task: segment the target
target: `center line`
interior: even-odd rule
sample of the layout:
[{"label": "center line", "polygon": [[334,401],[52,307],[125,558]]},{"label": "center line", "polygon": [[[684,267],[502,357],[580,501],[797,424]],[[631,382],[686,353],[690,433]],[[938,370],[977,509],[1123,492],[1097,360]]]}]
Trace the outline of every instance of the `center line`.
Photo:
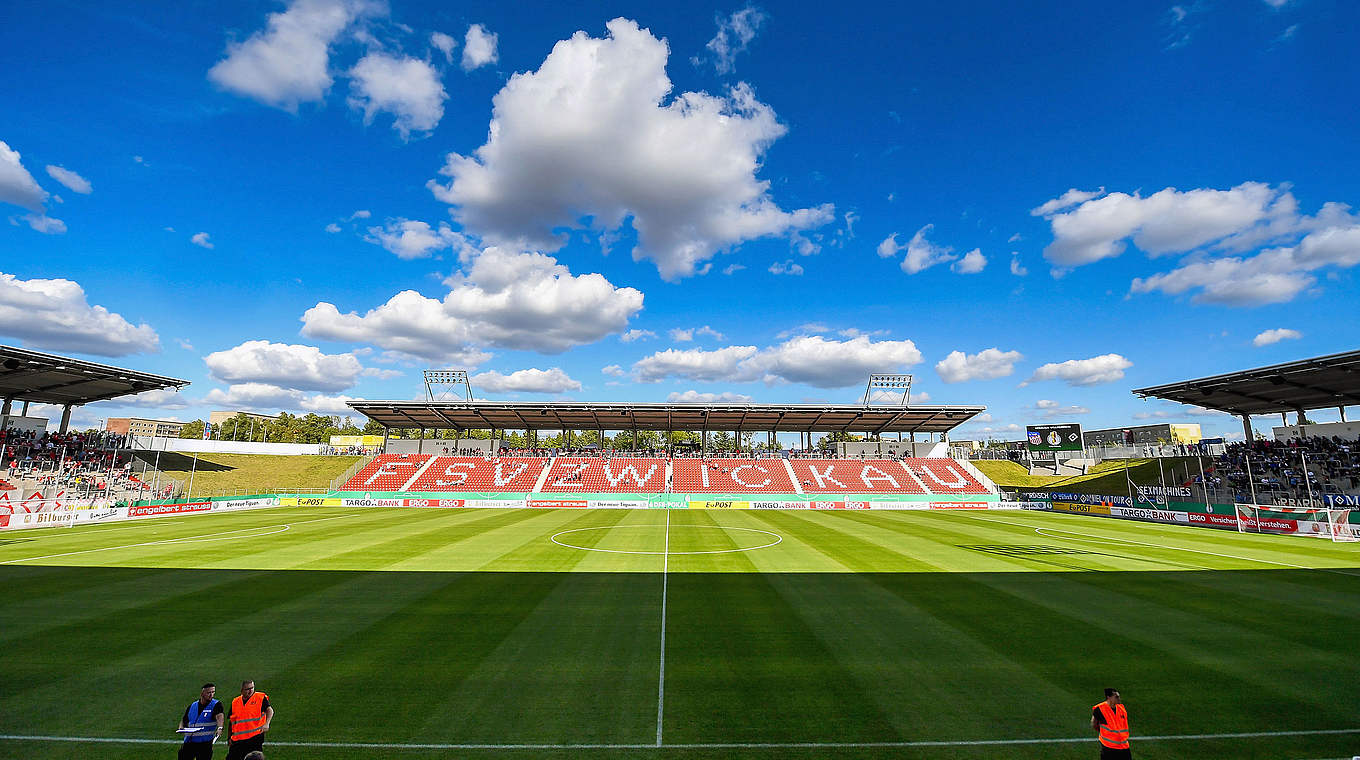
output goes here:
[{"label": "center line", "polygon": [[668,575],[669,523],[669,510],[666,510],[666,524],[665,539],[663,551],[663,591],[661,609],[660,655],[656,739],[655,746],[660,747],[663,741],[662,728],[662,719],[664,707],[664,702],[666,618]]}]

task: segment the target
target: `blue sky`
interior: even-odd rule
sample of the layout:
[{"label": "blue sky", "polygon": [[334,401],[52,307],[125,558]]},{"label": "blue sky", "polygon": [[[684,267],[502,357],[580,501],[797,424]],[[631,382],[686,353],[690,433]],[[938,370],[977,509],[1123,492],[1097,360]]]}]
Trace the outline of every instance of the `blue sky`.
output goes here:
[{"label": "blue sky", "polygon": [[1222,0],[1180,4],[1004,3],[839,4],[833,12],[800,4],[512,4],[298,0],[279,2],[138,4],[130,11],[93,3],[28,3],[13,9],[0,35],[7,104],[0,121],[0,341],[187,378],[187,391],[84,408],[77,423],[125,414],[191,419],[217,408],[341,412],[346,398],[418,398],[422,367],[469,368],[484,399],[856,401],[869,371],[911,371],[919,400],[987,404],[990,414],[958,435],[1013,438],[1028,422],[1075,421],[1092,428],[1162,420],[1201,422],[1209,432],[1241,434],[1234,419],[1132,398],[1130,388],[1355,348],[1360,165],[1354,37],[1360,6],[1333,0]]}]

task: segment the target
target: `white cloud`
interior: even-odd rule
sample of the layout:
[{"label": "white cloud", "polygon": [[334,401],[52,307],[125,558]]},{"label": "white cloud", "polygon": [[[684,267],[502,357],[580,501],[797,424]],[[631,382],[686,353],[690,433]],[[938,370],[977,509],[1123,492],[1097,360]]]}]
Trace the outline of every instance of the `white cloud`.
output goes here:
[{"label": "white cloud", "polygon": [[213,66],[208,73],[208,78],[225,89],[268,105],[295,112],[299,103],[323,100],[333,81],[329,66],[329,49],[344,29],[360,15],[376,11],[381,5],[363,0],[293,0],[285,12],[269,14],[266,29],[255,33],[243,42],[229,42],[226,57]]},{"label": "white cloud", "polygon": [[767,270],[771,273],[777,275],[785,274],[795,276],[800,276],[804,274],[804,269],[800,264],[794,263],[790,259],[783,262],[773,262]]},{"label": "white cloud", "polygon": [[1087,407],[1076,405],[1063,406],[1058,402],[1051,400],[1038,400],[1033,408],[1041,412],[1043,417],[1049,419],[1089,414],[1091,410]]},{"label": "white cloud", "polygon": [[[749,44],[755,37],[766,18],[763,12],[750,5],[725,17],[720,16],[716,19],[718,27],[715,36],[705,45],[711,56],[712,62],[718,73],[725,74],[733,71],[736,56],[746,50]],[[701,56],[697,56],[691,61],[696,65],[702,64],[704,60]]]},{"label": "white cloud", "polygon": [[955,383],[973,380],[986,380],[1009,376],[1014,373],[1014,364],[1024,358],[1019,351],[1002,351],[997,348],[990,348],[973,355],[968,355],[961,351],[954,351],[934,366],[943,381],[947,383]]},{"label": "white cloud", "polygon": [[739,83],[724,96],[688,92],[669,98],[673,85],[665,73],[668,45],[626,18],[608,22],[609,36],[599,40],[581,32],[557,44],[538,70],[515,75],[495,97],[488,141],[470,156],[450,153],[441,174],[450,177],[449,184],[427,183],[438,199],[453,205],[452,214],[466,229],[490,242],[551,251],[565,244],[564,229],[587,223],[605,236],[631,222],[639,241],[633,257],[654,261],[663,277],[672,280],[694,274],[698,266],[723,250],[749,240],[820,226],[834,219],[831,205],[784,212],[768,195],[769,183],[756,177],[765,150],[786,131],[770,107],[758,101],[749,86]]},{"label": "white cloud", "polygon": [[450,248],[461,249],[466,245],[465,239],[461,234],[454,232],[448,224],[441,222],[438,228],[432,228],[427,222],[398,218],[387,221],[384,227],[369,227],[365,240],[381,246],[402,259],[408,260],[428,257],[436,251]]},{"label": "white cloud", "polygon": [[333,222],[326,225],[324,229],[327,233],[335,234],[341,232],[342,229],[339,224]]},{"label": "white cloud", "polygon": [[230,349],[209,354],[204,359],[213,377],[227,384],[260,383],[300,390],[339,391],[352,387],[363,370],[359,360],[352,354],[327,355],[314,346],[273,343],[262,339],[245,342]]},{"label": "white cloud", "polygon": [[619,364],[612,364],[606,366],[601,369],[601,373],[610,377],[623,377],[626,373]]},{"label": "white cloud", "polygon": [[[1104,195],[1104,188],[1094,191],[1082,191],[1075,188],[1071,188],[1058,198],[1050,200],[1029,211],[1034,216],[1049,216],[1059,211],[1073,207]],[[1014,242],[1020,237],[1017,232],[1008,242]]]},{"label": "white cloud", "polygon": [[722,274],[730,276],[736,272],[748,268],[744,265],[740,264],[731,264],[721,270]]},{"label": "white cloud", "polygon": [[1288,302],[1317,281],[1311,272],[1325,267],[1350,268],[1360,264],[1360,223],[1353,226],[1331,227],[1306,235],[1296,246],[1268,249],[1252,256],[1194,260],[1168,272],[1132,280],[1131,293],[1144,293],[1158,291],[1171,295],[1197,291],[1193,301],[1238,306],[1251,306]]},{"label": "white cloud", "polygon": [[86,179],[77,173],[59,166],[47,165],[46,172],[55,180],[74,192],[81,194],[90,194],[93,190],[91,183]]},{"label": "white cloud", "polygon": [[693,341],[696,336],[708,336],[716,340],[722,340],[725,336],[720,332],[715,330],[708,325],[704,325],[700,327],[683,329],[681,328],[675,328],[669,331],[669,335],[673,341],[680,342],[686,342]]},{"label": "white cloud", "polygon": [[464,272],[445,281],[452,289],[441,301],[408,289],[362,315],[352,312],[341,314],[333,304],[321,302],[302,315],[304,336],[369,344],[409,356],[474,365],[489,359],[484,346],[557,353],[622,330],[643,305],[643,294],[636,289],[616,287],[600,274],[574,275],[553,257],[535,253],[520,253],[493,247],[480,252],[462,251],[460,257]]},{"label": "white cloud", "polygon": [[489,31],[482,24],[471,24],[467,30],[462,57],[462,67],[466,72],[498,61],[498,35]]},{"label": "white cloud", "polygon": [[507,376],[493,370],[472,376],[470,380],[473,385],[488,392],[519,392],[552,394],[581,390],[581,383],[571,378],[560,368],[545,370],[532,368],[515,371]]},{"label": "white cloud", "polygon": [[628,343],[640,340],[644,340],[656,337],[656,333],[650,330],[638,329],[634,328],[622,333],[619,338],[620,342]]},{"label": "white cloud", "polygon": [[71,351],[109,357],[159,351],[159,337],[148,324],[134,325],[120,315],[98,305],[90,306],[80,284],[66,279],[42,279],[20,280],[15,275],[0,273],[0,334],[20,339],[35,348]]},{"label": "white cloud", "polygon": [[381,52],[372,52],[362,58],[350,71],[352,93],[349,99],[351,107],[363,111],[366,124],[370,123],[378,112],[388,112],[394,116],[393,128],[406,140],[412,132],[427,133],[434,129],[442,118],[447,95],[434,68],[425,61],[409,57],[394,57]]},{"label": "white cloud", "polygon": [[171,410],[181,410],[190,407],[190,400],[177,390],[169,389],[162,389],[143,392],[130,397],[122,397],[111,401],[119,406],[149,408]]},{"label": "white cloud", "polygon": [[1018,253],[1013,252],[1010,264],[1010,271],[1012,275],[1022,277],[1028,275],[1028,269],[1021,264],[1019,258]]},{"label": "white cloud", "polygon": [[1065,382],[1070,386],[1087,386],[1114,382],[1124,377],[1124,370],[1132,366],[1132,362],[1118,354],[1112,353],[1091,358],[1044,364],[1023,384],[1057,379]]},{"label": "white cloud", "polygon": [[34,230],[43,234],[64,234],[67,230],[65,223],[61,220],[50,217],[44,214],[27,214],[23,218],[26,223]]},{"label": "white cloud", "polygon": [[1044,257],[1059,267],[1073,267],[1120,255],[1129,240],[1152,256],[1184,252],[1211,244],[1231,248],[1290,231],[1297,220],[1297,202],[1285,188],[1272,188],[1264,183],[1246,182],[1228,190],[1198,189],[1183,192],[1170,187],[1146,197],[1117,192],[1078,204],[1067,212],[1047,214],[1055,240],[1045,248]]},{"label": "white cloud", "polygon": [[891,258],[905,249],[906,254],[900,265],[902,271],[908,274],[915,274],[935,265],[954,261],[959,258],[952,254],[952,249],[932,243],[926,239],[926,234],[933,228],[933,224],[927,224],[915,233],[905,247],[897,243],[897,232],[891,235],[878,245],[877,254],[883,258]]},{"label": "white cloud", "polygon": [[770,384],[784,382],[805,384],[821,388],[845,387],[863,382],[871,372],[891,371],[921,362],[921,354],[912,341],[873,341],[865,335],[840,342],[817,336],[800,336],[762,350],[754,346],[734,346],[713,350],[694,349],[686,350],[669,349],[644,358],[633,365],[634,374],[641,382],[656,382],[671,377],[707,382],[722,381],[740,382],[761,381]]},{"label": "white cloud", "polygon": [[447,63],[452,63],[453,57],[452,51],[457,45],[455,38],[450,35],[436,31],[431,33],[430,40],[430,44],[442,53]]},{"label": "white cloud", "polygon": [[673,403],[748,403],[752,401],[752,396],[731,392],[714,393],[710,392],[699,392],[695,390],[687,390],[683,392],[671,392],[667,397],[667,401]]},{"label": "white cloud", "polygon": [[355,211],[349,218],[349,220],[366,219],[371,217],[371,212],[366,209],[361,209]]},{"label": "white cloud", "polygon": [[231,385],[225,390],[212,388],[203,399],[204,404],[230,409],[238,409],[252,411],[292,411],[325,414],[347,414],[352,412],[345,402],[363,400],[359,398],[342,395],[307,394],[297,389],[287,389],[264,383],[244,383]]},{"label": "white cloud", "polygon": [[743,361],[755,356],[758,350],[755,346],[732,346],[714,350],[696,349],[681,350],[671,349],[655,353],[636,362],[632,368],[641,382],[659,382],[669,377],[677,377],[704,382],[749,380],[749,377],[738,378],[738,367]]},{"label": "white cloud", "polygon": [[951,265],[951,270],[959,274],[973,274],[980,273],[986,266],[987,260],[980,250],[976,248],[965,254],[963,258]]},{"label": "white cloud", "polygon": [[214,244],[209,239],[209,233],[205,232],[198,232],[191,236],[191,242],[194,244],[207,249],[214,249]]},{"label": "white cloud", "polygon": [[1302,333],[1296,330],[1287,328],[1277,328],[1266,330],[1255,336],[1253,340],[1253,346],[1260,347],[1273,344],[1288,339],[1298,339],[1302,338]]},{"label": "white cloud", "polygon": [[0,141],[0,201],[27,209],[37,214],[42,214],[48,194],[37,183],[29,172],[22,166],[20,154],[9,147],[7,143]]},{"label": "white cloud", "polygon": [[180,338],[176,338],[175,341],[181,349],[188,351],[195,351],[194,347],[190,341],[186,339]]}]

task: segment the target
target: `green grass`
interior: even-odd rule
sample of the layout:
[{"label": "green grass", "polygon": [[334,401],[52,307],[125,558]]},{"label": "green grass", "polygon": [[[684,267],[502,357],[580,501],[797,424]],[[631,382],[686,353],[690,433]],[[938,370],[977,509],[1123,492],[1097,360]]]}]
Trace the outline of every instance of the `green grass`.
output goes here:
[{"label": "green grass", "polygon": [[1128,489],[1125,472],[1126,464],[1128,471],[1127,479],[1138,485],[1159,485],[1164,481],[1169,486],[1181,484],[1200,473],[1195,457],[1172,457],[1163,459],[1160,471],[1157,459],[1105,460],[1091,468],[1086,474],[1054,476],[1048,475],[1029,475],[1026,467],[1018,463],[1004,460],[971,460],[973,464],[1000,487],[1009,490],[1021,489],[1048,490],[1077,493],[1124,494]]},{"label": "green grass", "polygon": [[[168,477],[188,483],[193,472],[193,495],[198,496],[253,494],[276,490],[328,488],[331,482],[361,457],[354,456],[287,456],[211,453],[198,455],[196,465],[193,455],[163,451],[159,456],[159,467]],[[137,456],[149,465],[157,461],[156,452],[143,452]]]},{"label": "green grass", "polygon": [[[1309,539],[1254,535],[1031,512],[942,513],[918,512],[274,509],[0,535],[0,734],[165,739],[202,681],[212,679],[228,697],[241,677],[253,677],[279,710],[268,757],[331,760],[380,757],[647,758],[1090,758],[1095,742],[996,745],[872,746],[873,742],[948,742],[1089,737],[1088,712],[1107,684],[1121,688],[1129,705],[1139,758],[1328,758],[1354,755],[1360,732],[1233,739],[1148,739],[1168,735],[1360,728],[1353,703],[1360,677],[1360,547]],[[0,739],[0,758],[168,758],[174,747]],[[620,747],[443,749],[318,747],[317,742],[425,744],[602,744]],[[656,744],[663,597],[665,604],[664,747]],[[785,748],[732,744],[846,742],[857,746]]]}]

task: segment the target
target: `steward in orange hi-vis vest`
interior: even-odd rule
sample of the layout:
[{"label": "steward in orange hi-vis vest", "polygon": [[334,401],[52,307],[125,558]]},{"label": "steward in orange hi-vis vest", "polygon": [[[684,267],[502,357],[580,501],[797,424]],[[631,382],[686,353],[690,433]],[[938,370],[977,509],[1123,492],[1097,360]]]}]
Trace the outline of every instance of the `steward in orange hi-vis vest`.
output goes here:
[{"label": "steward in orange hi-vis vest", "polygon": [[1131,757],[1129,740],[1130,736],[1127,710],[1121,702],[1120,694],[1116,689],[1105,688],[1106,699],[1092,707],[1092,727],[1096,729],[1099,742],[1101,746],[1101,760],[1122,760]]},{"label": "steward in orange hi-vis vest", "polygon": [[229,726],[229,744],[227,760],[239,760],[251,752],[262,749],[265,733],[269,730],[274,712],[267,695],[255,690],[253,681],[248,680],[242,683],[241,695],[233,699],[227,719]]}]

